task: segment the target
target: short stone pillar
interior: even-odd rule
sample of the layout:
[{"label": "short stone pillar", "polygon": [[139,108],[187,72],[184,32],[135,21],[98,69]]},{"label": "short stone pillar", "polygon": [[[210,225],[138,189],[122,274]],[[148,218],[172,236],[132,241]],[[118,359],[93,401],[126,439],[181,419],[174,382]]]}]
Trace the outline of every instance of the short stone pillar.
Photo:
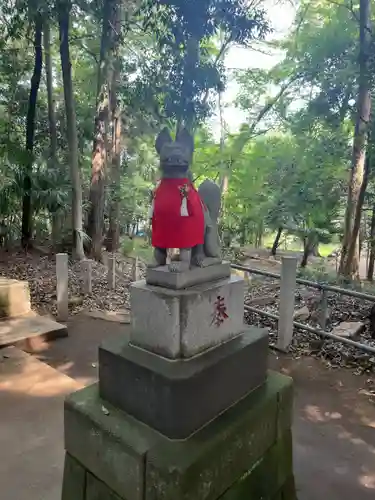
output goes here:
[{"label": "short stone pillar", "polygon": [[138,281],[139,279],[139,259],[137,255],[133,260],[132,267],[132,281]]},{"label": "short stone pillar", "polygon": [[68,255],[65,253],[56,254],[56,270],[57,288],[56,292],[57,298],[57,315],[59,321],[67,321],[69,313],[68,310]]},{"label": "short stone pillar", "polygon": [[115,289],[116,283],[116,261],[115,257],[111,256],[109,257],[108,258],[108,287],[111,289]]},{"label": "short stone pillar", "polygon": [[268,331],[243,324],[244,296],[244,278],[231,276],[230,263],[222,263],[204,268],[195,268],[183,273],[171,273],[166,266],[147,270],[146,280],[131,284],[132,326],[131,338],[121,337],[106,340],[99,350],[99,382],[68,397],[65,403],[65,442],[66,454],[62,500],[208,500],[296,500],[293,476],[291,423],[292,417],[293,385],[291,378],[267,371],[268,345]]},{"label": "short stone pillar", "polygon": [[83,278],[83,292],[86,294],[91,294],[92,292],[92,261],[88,259],[82,262]]},{"label": "short stone pillar", "polygon": [[279,314],[278,331],[277,348],[282,351],[286,351],[292,342],[294,325],[293,327],[295,301],[296,281],[297,259],[294,257],[283,257],[282,260],[280,293]]}]

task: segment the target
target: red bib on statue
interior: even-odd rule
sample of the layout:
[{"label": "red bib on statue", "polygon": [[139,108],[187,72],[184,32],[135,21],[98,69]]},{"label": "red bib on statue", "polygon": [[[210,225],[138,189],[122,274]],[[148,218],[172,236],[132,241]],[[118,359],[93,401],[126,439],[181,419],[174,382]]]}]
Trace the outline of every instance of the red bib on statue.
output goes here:
[{"label": "red bib on statue", "polygon": [[199,244],[204,244],[204,215],[202,202],[198,193],[189,179],[180,179],[169,178],[161,180],[154,193],[152,223],[152,246],[165,249],[172,248],[191,248]]}]

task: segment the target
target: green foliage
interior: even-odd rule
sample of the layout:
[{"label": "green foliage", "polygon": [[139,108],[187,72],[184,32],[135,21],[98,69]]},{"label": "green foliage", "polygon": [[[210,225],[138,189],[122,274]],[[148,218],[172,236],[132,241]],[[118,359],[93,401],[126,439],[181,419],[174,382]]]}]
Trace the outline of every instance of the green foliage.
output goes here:
[{"label": "green foliage", "polygon": [[134,244],[134,239],[126,236],[126,237],[123,238],[121,244],[121,251],[124,256],[129,256],[133,253],[135,245]]},{"label": "green foliage", "polygon": [[[262,3],[243,0],[145,0],[140,3],[126,2],[118,61],[120,72],[117,91],[122,113],[122,136],[121,182],[114,187],[109,174],[107,181],[105,216],[107,222],[111,198],[118,197],[120,204],[119,222],[123,253],[149,255],[151,247],[143,240],[127,238],[136,228],[147,231],[147,214],[150,202],[150,192],[158,178],[158,162],[154,149],[154,137],[163,124],[173,128],[182,121],[195,130],[195,154],[192,171],[198,185],[207,177],[222,185],[227,181],[220,227],[230,245],[254,243],[282,228],[286,235],[299,240],[328,243],[340,230],[346,193],[347,173],[350,166],[358,71],[358,23],[351,9],[333,2],[302,0],[293,28],[286,38],[265,46],[269,49],[275,48],[284,52],[283,60],[268,71],[257,68],[235,73],[239,87],[236,105],[246,113],[247,120],[236,133],[226,133],[224,143],[219,144],[208,131],[206,120],[213,111],[217,93],[224,90],[228,77],[224,63],[225,56],[232,45],[247,46],[255,40],[263,40],[272,30]],[[69,173],[64,100],[55,7],[55,1],[39,0],[15,2],[4,0],[0,7],[0,223],[5,226],[15,240],[19,234],[24,170],[30,159],[25,150],[25,126],[30,81],[34,60],[31,16],[37,11],[49,19],[51,27],[51,53],[53,68],[53,91],[57,129],[57,164],[51,163],[46,82],[43,74],[37,105],[35,146],[33,160],[33,185],[32,202],[35,225],[48,234],[52,216],[71,211],[71,181]],[[100,44],[102,1],[72,1],[70,46],[75,94],[79,150],[84,200],[88,198],[91,175],[91,164]],[[373,200],[373,176],[368,191],[368,199]]]},{"label": "green foliage", "polygon": [[154,60],[155,71],[164,77],[159,84],[159,90],[163,96],[163,112],[166,117],[175,119],[178,123],[184,121],[190,129],[207,117],[212,109],[210,101],[210,91],[220,91],[224,88],[225,76],[222,58],[231,44],[245,45],[254,38],[262,39],[270,29],[265,17],[264,9],[256,4],[250,5],[244,0],[173,0],[146,0],[144,6],[144,26],[156,35],[158,55]]}]

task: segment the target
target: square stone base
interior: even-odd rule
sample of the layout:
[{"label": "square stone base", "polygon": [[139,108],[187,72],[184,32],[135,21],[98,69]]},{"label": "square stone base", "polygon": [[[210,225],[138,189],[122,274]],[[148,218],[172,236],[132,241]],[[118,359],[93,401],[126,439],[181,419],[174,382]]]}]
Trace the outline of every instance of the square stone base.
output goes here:
[{"label": "square stone base", "polygon": [[100,399],[97,385],[86,388],[68,397],[65,404],[65,445],[67,453],[63,485],[63,500],[221,500],[294,500],[293,487],[291,424],[292,406],[292,382],[290,378],[270,372],[264,390],[253,392],[186,441],[173,441]]},{"label": "square stone base", "polygon": [[268,350],[268,331],[249,326],[243,334],[207,352],[186,360],[170,360],[141,349],[129,345],[125,339],[114,339],[106,342],[99,348],[99,384],[101,397],[172,439],[184,439],[203,426],[249,393],[263,384],[266,378]]},{"label": "square stone base", "polygon": [[244,328],[244,279],[235,276],[218,281],[199,285],[183,290],[176,290],[148,285],[145,281],[136,282],[131,287],[131,299],[132,321],[131,343],[135,345],[169,358],[188,358],[238,335]]},{"label": "square stone base", "polygon": [[211,265],[202,268],[200,267],[193,267],[187,271],[178,273],[170,272],[168,266],[162,266],[155,268],[148,268],[146,272],[146,282],[151,285],[174,289],[176,290],[189,288],[189,287],[200,284],[219,280],[230,277],[231,273],[231,267],[229,262],[222,262],[217,259],[207,259],[208,261],[212,261]]}]

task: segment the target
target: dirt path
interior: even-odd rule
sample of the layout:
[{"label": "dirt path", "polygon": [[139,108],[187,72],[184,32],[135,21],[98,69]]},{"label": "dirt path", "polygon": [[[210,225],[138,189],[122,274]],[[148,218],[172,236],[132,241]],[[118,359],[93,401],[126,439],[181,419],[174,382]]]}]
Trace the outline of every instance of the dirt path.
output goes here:
[{"label": "dirt path", "polygon": [[[348,370],[330,371],[318,361],[311,358],[290,359],[286,357],[278,357],[270,353],[270,367],[284,372],[294,377],[296,394],[295,403],[294,437],[295,449],[295,471],[300,500],[316,500],[320,498],[330,500],[365,500],[375,498],[375,404],[370,402],[368,397],[359,392],[369,385],[365,377],[356,377]],[[69,326],[70,336],[53,343],[40,352],[40,358],[56,369],[80,382],[89,383],[96,380],[97,372],[97,347],[101,341],[109,336],[128,335],[128,326],[77,316]]]}]

